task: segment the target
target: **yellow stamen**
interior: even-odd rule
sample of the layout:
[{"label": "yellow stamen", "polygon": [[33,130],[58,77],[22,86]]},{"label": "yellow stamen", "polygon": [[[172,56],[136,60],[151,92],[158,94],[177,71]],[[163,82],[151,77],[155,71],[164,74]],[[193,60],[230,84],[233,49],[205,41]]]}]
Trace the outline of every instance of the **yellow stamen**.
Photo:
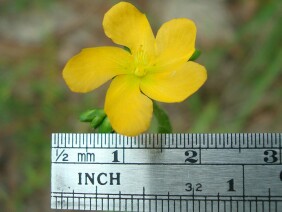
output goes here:
[{"label": "yellow stamen", "polygon": [[148,66],[148,60],[147,56],[144,51],[143,48],[142,44],[138,49],[138,50],[135,54],[134,56],[135,64],[134,74],[139,77],[141,77],[145,75],[146,75],[147,71],[146,70]]}]

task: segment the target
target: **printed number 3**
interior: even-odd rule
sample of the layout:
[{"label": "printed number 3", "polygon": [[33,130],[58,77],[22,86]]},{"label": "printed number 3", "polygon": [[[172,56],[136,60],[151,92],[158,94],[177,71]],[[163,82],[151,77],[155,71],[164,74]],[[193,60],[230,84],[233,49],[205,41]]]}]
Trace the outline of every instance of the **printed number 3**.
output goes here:
[{"label": "printed number 3", "polygon": [[277,151],[273,150],[265,150],[264,153],[265,156],[268,156],[266,157],[264,157],[264,161],[267,163],[274,163],[278,161],[277,153],[278,155]]}]

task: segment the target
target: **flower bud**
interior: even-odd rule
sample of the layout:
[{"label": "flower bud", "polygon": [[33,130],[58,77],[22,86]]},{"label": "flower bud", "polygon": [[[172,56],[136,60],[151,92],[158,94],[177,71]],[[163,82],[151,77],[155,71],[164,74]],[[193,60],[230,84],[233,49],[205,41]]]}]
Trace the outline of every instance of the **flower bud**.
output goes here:
[{"label": "flower bud", "polygon": [[103,109],[91,109],[93,110],[88,110],[80,115],[80,121],[83,122],[92,122],[94,118],[95,119],[102,119],[101,121],[103,120],[106,115]]},{"label": "flower bud", "polygon": [[100,110],[96,112],[95,115],[90,124],[92,128],[96,129],[97,128],[102,124],[104,119],[105,119],[106,115],[104,111],[102,110]]},{"label": "flower bud", "polygon": [[100,125],[98,129],[98,133],[109,133],[113,132],[113,129],[109,120],[108,117],[105,117],[101,124]]},{"label": "flower bud", "polygon": [[97,110],[93,109],[92,110],[88,110],[81,114],[80,117],[80,121],[83,122],[91,122],[92,120],[95,116],[95,111]]}]

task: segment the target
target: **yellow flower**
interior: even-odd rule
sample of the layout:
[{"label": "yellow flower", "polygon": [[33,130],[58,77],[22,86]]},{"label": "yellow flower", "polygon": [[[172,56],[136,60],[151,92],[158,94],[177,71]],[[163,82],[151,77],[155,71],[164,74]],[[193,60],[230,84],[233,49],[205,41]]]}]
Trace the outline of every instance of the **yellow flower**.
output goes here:
[{"label": "yellow flower", "polygon": [[187,62],[195,50],[196,26],[191,20],[183,18],[174,19],[164,23],[158,31],[155,38],[146,16],[143,14],[131,4],[126,2],[120,2],[112,7],[104,16],[103,25],[105,33],[115,43],[130,48],[130,53],[122,48],[109,46],[83,49],[81,52],[69,60],[63,71],[63,76],[67,84],[72,91],[84,93],[94,90],[109,80],[113,79],[107,92],[104,109],[115,131],[122,134],[131,136],[136,135],[145,131],[149,128],[153,110],[152,99],[157,101],[170,103],[175,102],[181,102],[199,89],[206,80],[207,76],[206,70],[203,66],[191,61]]}]

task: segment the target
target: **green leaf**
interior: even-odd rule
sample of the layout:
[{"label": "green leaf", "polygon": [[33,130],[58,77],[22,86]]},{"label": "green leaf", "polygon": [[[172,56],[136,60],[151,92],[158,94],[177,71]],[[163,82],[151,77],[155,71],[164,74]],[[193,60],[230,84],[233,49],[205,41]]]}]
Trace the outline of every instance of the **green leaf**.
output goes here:
[{"label": "green leaf", "polygon": [[168,116],[164,110],[160,107],[158,106],[156,102],[153,101],[153,111],[154,115],[156,118],[158,122],[158,133],[172,133],[172,127]]},{"label": "green leaf", "polygon": [[189,61],[193,61],[197,59],[197,57],[198,59],[201,54],[201,51],[197,49],[196,48],[193,54],[190,58]]}]

